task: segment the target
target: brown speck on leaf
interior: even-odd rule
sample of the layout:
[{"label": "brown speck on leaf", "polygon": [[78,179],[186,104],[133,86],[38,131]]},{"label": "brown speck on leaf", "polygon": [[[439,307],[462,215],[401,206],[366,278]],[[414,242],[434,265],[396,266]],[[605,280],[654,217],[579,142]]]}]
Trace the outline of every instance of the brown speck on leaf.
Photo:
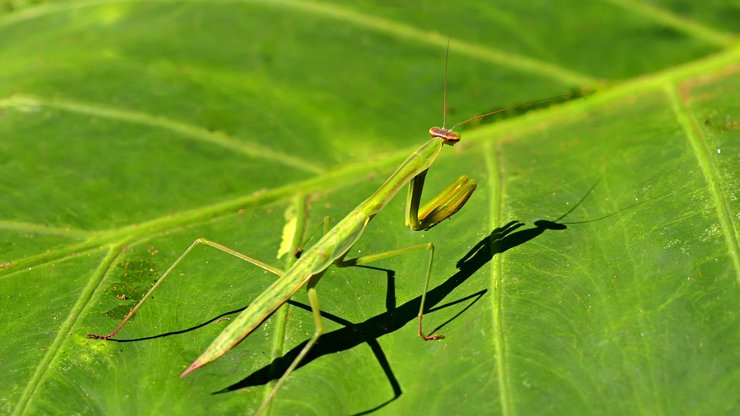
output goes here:
[{"label": "brown speck on leaf", "polygon": [[120,295],[116,295],[116,298],[120,300],[126,300],[129,298],[125,295],[127,294],[118,294]]},{"label": "brown speck on leaf", "polygon": [[150,246],[148,249],[150,255],[155,256],[158,254],[158,248],[157,250],[154,246]]},{"label": "brown speck on leaf", "polygon": [[680,85],[679,84],[678,91],[680,96],[682,100],[682,101],[687,102],[690,100],[691,96],[690,92],[692,87],[693,86],[688,83],[684,83]]},{"label": "brown speck on leaf", "polygon": [[12,266],[14,264],[11,262],[7,262],[5,263],[0,263],[0,269],[8,268]]}]

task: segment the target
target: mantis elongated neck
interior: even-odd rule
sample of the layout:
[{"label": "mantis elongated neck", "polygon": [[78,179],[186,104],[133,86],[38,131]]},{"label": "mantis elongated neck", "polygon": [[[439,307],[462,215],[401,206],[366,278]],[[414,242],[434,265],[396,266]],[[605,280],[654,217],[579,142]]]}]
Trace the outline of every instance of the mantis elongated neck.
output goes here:
[{"label": "mantis elongated neck", "polygon": [[383,208],[396,194],[405,185],[413,178],[424,171],[428,169],[435,160],[444,144],[439,138],[432,138],[421,146],[409,156],[383,184],[380,188],[361,204],[357,209],[360,210],[368,216],[373,216]]}]

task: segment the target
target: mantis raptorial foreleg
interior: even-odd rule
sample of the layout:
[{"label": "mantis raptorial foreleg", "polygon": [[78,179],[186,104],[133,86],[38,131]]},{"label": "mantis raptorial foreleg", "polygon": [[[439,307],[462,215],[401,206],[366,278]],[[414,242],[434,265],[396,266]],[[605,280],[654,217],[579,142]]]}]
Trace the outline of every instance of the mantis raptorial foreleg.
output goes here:
[{"label": "mantis raptorial foreleg", "polygon": [[451,183],[442,191],[419,209],[423,187],[428,169],[413,178],[409,183],[409,189],[407,201],[406,221],[406,225],[414,231],[429,229],[456,213],[467,201],[476,187],[476,182],[465,176],[461,176],[455,181]]}]

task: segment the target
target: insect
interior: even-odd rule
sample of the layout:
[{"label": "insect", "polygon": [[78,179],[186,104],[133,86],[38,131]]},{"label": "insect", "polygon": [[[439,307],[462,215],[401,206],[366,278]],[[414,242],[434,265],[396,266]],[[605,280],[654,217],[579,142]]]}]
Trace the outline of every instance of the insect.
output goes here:
[{"label": "insect", "polygon": [[369,197],[350,212],[332,228],[328,229],[314,246],[296,253],[294,264],[284,271],[213,241],[202,238],[196,239],[173,263],[111,333],[103,335],[87,334],[89,338],[107,340],[115,336],[119,331],[169,275],[173,270],[196,246],[205,245],[225,252],[277,275],[278,279],[263,292],[223,330],[203,353],[182,373],[181,377],[219,358],[251,333],[268,317],[305,285],[315,326],[313,335],[280,378],[262,404],[257,413],[263,412],[292,372],[312,348],[324,331],[321,319],[316,284],[330,265],[344,266],[361,265],[414,250],[427,250],[429,258],[418,317],[418,335],[424,340],[439,340],[443,335],[425,335],[422,329],[422,320],[433,258],[434,247],[430,242],[377,254],[345,259],[349,250],[360,238],[371,219],[408,183],[409,185],[405,224],[412,230],[428,230],[453,215],[462,208],[476,188],[476,181],[465,176],[460,177],[427,203],[420,207],[420,201],[427,172],[444,146],[452,146],[460,141],[460,135],[453,131],[454,127],[502,110],[476,116],[458,123],[450,129],[445,128],[447,107],[446,99],[447,69],[449,42],[445,60],[444,95],[444,114],[442,127],[429,128],[430,139],[409,155],[389,178]]}]

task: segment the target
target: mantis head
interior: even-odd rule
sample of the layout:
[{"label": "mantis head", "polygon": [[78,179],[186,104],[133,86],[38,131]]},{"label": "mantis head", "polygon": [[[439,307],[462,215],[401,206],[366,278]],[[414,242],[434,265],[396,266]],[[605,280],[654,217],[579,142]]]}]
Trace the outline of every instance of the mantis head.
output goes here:
[{"label": "mantis head", "polygon": [[460,141],[460,135],[450,130],[443,128],[437,127],[433,127],[429,129],[429,133],[432,138],[438,138],[442,139],[444,143],[451,146],[455,144]]}]

